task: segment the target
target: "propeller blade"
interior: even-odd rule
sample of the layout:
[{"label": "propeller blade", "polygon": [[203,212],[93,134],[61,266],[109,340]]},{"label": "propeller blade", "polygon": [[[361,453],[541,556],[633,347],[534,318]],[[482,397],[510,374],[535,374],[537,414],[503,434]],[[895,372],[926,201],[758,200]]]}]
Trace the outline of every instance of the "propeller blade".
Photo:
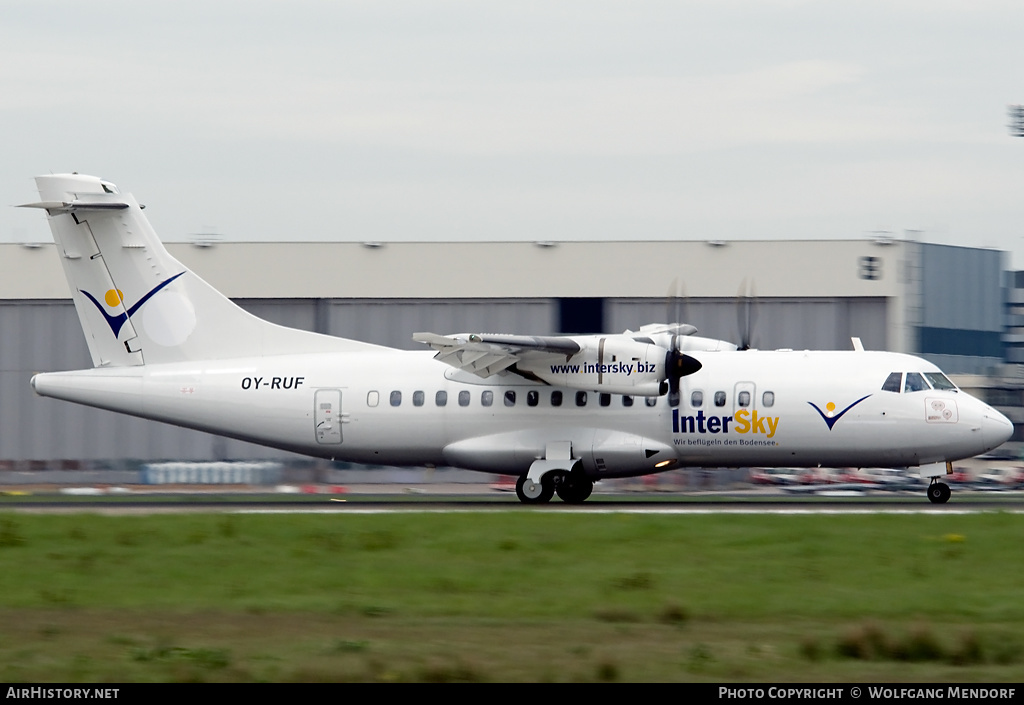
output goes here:
[{"label": "propeller blade", "polygon": [[666,323],[679,323],[687,319],[687,298],[685,284],[680,282],[679,278],[674,278],[666,297]]},{"label": "propeller blade", "polygon": [[752,338],[757,316],[757,300],[755,288],[752,281],[748,288],[746,277],[741,283],[737,296],[737,313],[740,341],[739,350],[749,350],[752,345]]}]

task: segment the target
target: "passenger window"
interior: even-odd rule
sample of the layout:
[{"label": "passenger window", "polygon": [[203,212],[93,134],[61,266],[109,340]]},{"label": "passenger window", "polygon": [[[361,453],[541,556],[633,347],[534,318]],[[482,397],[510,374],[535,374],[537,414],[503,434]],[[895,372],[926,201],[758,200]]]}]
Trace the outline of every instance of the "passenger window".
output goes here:
[{"label": "passenger window", "polygon": [[447,402],[447,392],[442,390],[437,392],[435,396],[435,402],[436,406],[441,407],[446,406]]},{"label": "passenger window", "polygon": [[726,405],[727,397],[726,393],[723,391],[717,391],[714,395],[714,405],[717,407],[723,407]]},{"label": "passenger window", "polygon": [[774,405],[775,397],[774,392],[770,391],[764,391],[762,398],[762,405],[765,407],[771,407]]},{"label": "passenger window", "polygon": [[482,406],[488,407],[493,404],[493,392],[489,390],[481,392],[481,402]]},{"label": "passenger window", "polygon": [[611,395],[607,393],[601,393],[599,396],[599,402],[600,406],[605,407],[610,406],[611,400]]},{"label": "passenger window", "polygon": [[575,397],[576,405],[580,407],[586,406],[587,402],[587,392],[583,391],[577,391]]},{"label": "passenger window", "polygon": [[906,375],[904,387],[904,392],[913,392],[927,390],[928,388],[927,384],[921,374],[915,372],[911,372]]},{"label": "passenger window", "polygon": [[749,407],[751,399],[751,395],[749,391],[741,391],[738,395],[738,407]]},{"label": "passenger window", "polygon": [[413,402],[414,406],[418,407],[423,406],[424,402],[425,396],[423,391],[415,391],[413,394]]},{"label": "passenger window", "polygon": [[507,407],[511,407],[515,406],[516,402],[516,392],[513,390],[509,390],[504,393],[504,405]]},{"label": "passenger window", "polygon": [[696,390],[691,393],[691,397],[690,402],[692,407],[696,408],[700,408],[703,404],[703,391]]},{"label": "passenger window", "polygon": [[899,393],[901,389],[902,373],[898,372],[891,372],[883,384],[881,389],[884,391]]},{"label": "passenger window", "polygon": [[680,400],[680,393],[677,391],[673,392],[671,390],[667,396],[669,406],[674,408],[679,406]]},{"label": "passenger window", "polygon": [[402,395],[401,391],[392,391],[390,394],[390,405],[393,407],[397,407],[401,405],[402,399]]},{"label": "passenger window", "polygon": [[459,392],[458,399],[459,405],[463,407],[468,406],[470,402],[471,396],[470,392],[464,390]]},{"label": "passenger window", "polygon": [[626,395],[622,397],[622,403],[623,407],[632,407],[634,403],[634,397]]},{"label": "passenger window", "polygon": [[536,407],[539,402],[539,392],[534,390],[530,390],[527,395],[527,402],[528,406],[532,407]]},{"label": "passenger window", "polygon": [[550,399],[551,405],[553,407],[557,407],[561,406],[563,399],[563,393],[560,391],[552,391]]},{"label": "passenger window", "polygon": [[645,402],[646,406],[650,407],[654,407],[657,405],[658,397],[645,397]]},{"label": "passenger window", "polygon": [[367,405],[370,407],[377,407],[379,403],[379,392],[375,391],[370,391],[367,396]]}]

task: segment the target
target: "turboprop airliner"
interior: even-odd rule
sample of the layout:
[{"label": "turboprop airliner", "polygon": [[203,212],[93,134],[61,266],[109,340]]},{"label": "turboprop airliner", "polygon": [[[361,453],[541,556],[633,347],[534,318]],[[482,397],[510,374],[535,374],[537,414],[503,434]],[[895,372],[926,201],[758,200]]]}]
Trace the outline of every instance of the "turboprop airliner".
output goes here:
[{"label": "turboprop airliner", "polygon": [[645,325],[619,334],[571,336],[419,332],[412,337],[430,349],[406,351],[274,325],[246,313],[167,253],[135,199],[99,177],[57,173],[36,178],[41,201],[26,206],[45,209],[92,359],[93,369],[35,374],[30,383],[37,394],[324,458],[385,465],[450,466],[517,476],[516,493],[523,503],[584,502],[601,479],[644,475],[685,466],[725,467],[918,466],[931,502],[947,502],[951,491],[943,479],[956,460],[987,452],[1009,439],[1013,426],[1002,414],[957,388],[934,364],[910,355],[865,350],[855,338],[852,351],[758,351],[695,335],[695,327],[678,323]]}]

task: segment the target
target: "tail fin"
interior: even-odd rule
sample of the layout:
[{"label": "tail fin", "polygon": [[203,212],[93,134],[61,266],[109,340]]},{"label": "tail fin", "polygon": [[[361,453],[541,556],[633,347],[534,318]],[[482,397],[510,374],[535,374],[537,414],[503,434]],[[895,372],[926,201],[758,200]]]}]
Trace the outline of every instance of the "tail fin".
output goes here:
[{"label": "tail fin", "polygon": [[364,343],[278,326],[245,312],[171,256],[159,240],[135,199],[129,194],[120,194],[115,186],[96,177],[74,174],[38,176],[36,180],[42,202],[26,205],[45,209],[95,367],[122,366],[310,352],[339,352],[376,347]]}]

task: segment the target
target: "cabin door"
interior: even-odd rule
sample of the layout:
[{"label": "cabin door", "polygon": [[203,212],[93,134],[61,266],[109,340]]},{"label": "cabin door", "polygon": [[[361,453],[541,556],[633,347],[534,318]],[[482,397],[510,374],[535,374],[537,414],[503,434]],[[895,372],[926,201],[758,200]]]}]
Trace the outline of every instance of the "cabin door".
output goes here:
[{"label": "cabin door", "polygon": [[342,394],[340,389],[320,389],[315,392],[314,403],[314,418],[316,439],[319,444],[342,444],[341,408]]}]

